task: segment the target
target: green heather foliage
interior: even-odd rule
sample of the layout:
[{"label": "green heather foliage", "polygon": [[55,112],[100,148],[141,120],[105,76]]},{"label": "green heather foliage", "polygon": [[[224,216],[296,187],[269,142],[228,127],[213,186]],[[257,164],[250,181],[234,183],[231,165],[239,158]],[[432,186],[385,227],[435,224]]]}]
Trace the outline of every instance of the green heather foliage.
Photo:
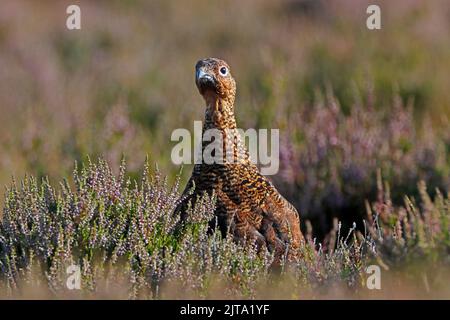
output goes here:
[{"label": "green heather foliage", "polygon": [[[105,161],[89,162],[79,170],[74,170],[72,183],[64,180],[56,190],[45,179],[39,183],[33,177],[26,177],[21,183],[13,182],[7,191],[4,210],[0,228],[0,292],[5,296],[26,295],[38,288],[41,295],[75,297],[165,298],[170,297],[266,297],[269,293],[262,288],[279,287],[277,297],[297,298],[309,293],[337,285],[354,290],[362,290],[367,276],[364,271],[367,265],[374,263],[390,268],[413,264],[418,261],[444,266],[449,264],[450,240],[450,198],[437,191],[434,200],[429,197],[424,182],[418,185],[420,201],[405,197],[403,206],[396,207],[391,203],[389,187],[378,180],[379,200],[367,206],[368,220],[364,222],[366,232],[356,232],[353,228],[349,233],[341,234],[340,224],[336,220],[329,237],[329,245],[325,247],[312,238],[309,224],[306,234],[307,242],[301,250],[302,259],[293,263],[283,263],[278,267],[271,266],[272,258],[268,252],[257,253],[252,245],[244,247],[236,243],[229,237],[222,239],[219,232],[208,232],[208,223],[213,216],[212,211],[214,200],[206,197],[190,210],[189,221],[181,227],[172,212],[180,198],[178,182],[170,186],[158,170],[151,173],[147,164],[139,182],[128,179],[124,161],[116,175]],[[69,291],[66,287],[66,268],[73,263],[82,267],[82,291]]]}]

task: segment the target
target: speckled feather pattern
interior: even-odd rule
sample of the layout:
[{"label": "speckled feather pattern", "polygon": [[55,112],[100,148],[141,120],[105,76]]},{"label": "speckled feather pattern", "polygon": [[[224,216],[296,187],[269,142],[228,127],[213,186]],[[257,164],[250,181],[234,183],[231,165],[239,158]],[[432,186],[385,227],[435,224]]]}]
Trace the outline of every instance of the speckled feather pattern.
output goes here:
[{"label": "speckled feather pattern", "polygon": [[[196,77],[197,86],[206,103],[205,119],[203,131],[213,128],[220,130],[223,138],[223,144],[230,143],[231,149],[235,156],[241,154],[239,161],[229,162],[224,159],[224,164],[196,164],[185,190],[185,199],[176,210],[180,212],[182,221],[186,218],[186,209],[190,201],[194,205],[196,199],[204,193],[215,194],[217,198],[215,213],[218,225],[223,233],[231,232],[237,241],[255,241],[259,247],[265,248],[274,253],[277,261],[286,253],[290,260],[297,256],[298,249],[304,239],[300,230],[299,215],[295,208],[280,194],[269,180],[259,172],[258,168],[250,160],[249,154],[238,133],[234,113],[234,103],[236,91],[236,85],[227,63],[220,59],[208,58],[199,61],[196,66],[197,75],[201,71],[214,79],[206,84]],[[194,193],[188,196],[189,191],[194,187]],[[226,69],[226,76],[221,73]],[[207,143],[203,144],[204,149]]]}]

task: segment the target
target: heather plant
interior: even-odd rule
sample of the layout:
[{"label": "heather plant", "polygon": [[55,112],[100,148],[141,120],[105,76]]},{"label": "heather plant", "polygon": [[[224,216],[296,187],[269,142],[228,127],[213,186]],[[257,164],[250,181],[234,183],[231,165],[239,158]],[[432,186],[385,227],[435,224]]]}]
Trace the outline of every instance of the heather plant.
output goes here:
[{"label": "heather plant", "polygon": [[[307,223],[305,244],[300,250],[301,259],[292,263],[283,262],[275,268],[271,253],[257,251],[255,246],[238,244],[229,236],[222,238],[220,233],[209,229],[209,223],[213,217],[214,196],[201,198],[194,208],[189,208],[188,221],[182,225],[173,211],[179,201],[178,180],[170,185],[157,168],[152,171],[147,163],[138,182],[127,175],[124,160],[116,175],[104,159],[94,163],[89,161],[80,169],[76,166],[71,181],[63,181],[56,190],[46,178],[39,182],[35,178],[27,177],[19,183],[14,181],[6,191],[4,211],[0,227],[0,291],[2,296],[94,298],[184,298],[189,297],[296,298],[321,296],[325,294],[337,295],[364,294],[365,268],[374,262],[386,269],[414,265],[418,260],[438,266],[448,266],[450,245],[449,214],[449,196],[438,192],[432,201],[423,183],[419,184],[420,202],[405,196],[404,206],[393,206],[388,185],[378,180],[378,200],[367,206],[369,220],[364,221],[365,232],[357,232],[355,227],[344,233],[340,224],[336,219],[327,244],[319,243],[313,236],[311,224]],[[67,275],[66,270],[69,265],[79,265],[81,270],[81,290],[69,290],[66,285]],[[416,273],[427,274],[427,269],[419,269]]]},{"label": "heather plant", "polygon": [[247,272],[246,266],[253,266],[245,281],[250,281],[253,274],[258,268],[257,257],[251,248],[242,251],[229,239],[222,243],[218,234],[214,233],[209,237],[207,231],[208,222],[212,219],[213,198],[201,198],[196,207],[190,209],[189,219],[181,231],[177,229],[178,218],[172,214],[178,202],[178,181],[170,189],[157,171],[151,176],[146,165],[141,183],[133,182],[125,177],[125,165],[121,164],[118,176],[114,175],[106,162],[100,161],[96,164],[90,163],[79,172],[75,169],[73,177],[74,189],[65,181],[61,183],[59,192],[55,191],[45,179],[39,185],[34,178],[27,177],[18,187],[15,182],[7,191],[1,230],[1,271],[5,287],[9,290],[20,289],[18,282],[33,265],[37,264],[46,278],[50,289],[58,291],[65,288],[64,275],[67,266],[73,264],[81,265],[84,287],[94,289],[98,273],[102,274],[104,268],[111,267],[124,270],[131,287],[131,293],[137,294],[141,289],[156,290],[162,279],[182,281],[188,287],[202,289],[211,273],[217,272],[227,276],[241,271]]},{"label": "heather plant", "polygon": [[[216,4],[203,0],[191,2],[145,1],[78,1],[83,13],[83,30],[69,32],[63,24],[67,5],[63,2],[35,2],[18,0],[1,2],[0,21],[0,185],[10,185],[0,197],[0,296],[116,298],[255,297],[275,298],[332,297],[373,297],[376,293],[365,290],[366,267],[374,263],[383,269],[381,297],[416,297],[450,297],[448,286],[449,240],[450,139],[449,40],[449,1],[381,1],[383,28],[375,32],[367,29],[364,20],[369,1],[335,0],[229,1]],[[308,237],[299,261],[273,268],[271,254],[257,252],[253,246],[243,246],[208,229],[214,198],[205,197],[192,209],[189,222],[182,226],[172,213],[180,198],[179,185],[184,185],[190,173],[189,167],[176,177],[178,168],[170,160],[170,135],[177,128],[192,128],[193,121],[202,119],[205,110],[192,78],[195,61],[206,55],[222,57],[231,63],[238,85],[236,116],[240,128],[280,129],[280,172],[273,178],[278,189],[296,206],[302,217],[302,229]],[[82,274],[82,290],[67,289],[67,268],[78,264]],[[76,168],[71,178],[56,185],[60,178],[70,176],[73,162],[81,163],[86,154],[105,159]],[[146,165],[141,174],[141,160],[149,153],[169,178]],[[32,175],[10,183],[10,176],[24,177],[26,172]],[[127,154],[127,166],[119,165],[122,154]]]},{"label": "heather plant", "polygon": [[348,113],[344,112],[332,94],[322,103],[316,103],[312,108],[293,114],[294,119],[285,132],[280,149],[280,173],[275,178],[277,185],[306,217],[311,220],[319,237],[323,237],[331,229],[333,218],[337,217],[344,224],[347,231],[357,221],[359,231],[363,228],[362,219],[366,218],[364,200],[375,199],[377,194],[376,176],[378,171],[393,187],[391,197],[397,205],[402,204],[404,195],[418,196],[417,181],[423,180],[432,189],[450,190],[450,168],[449,155],[450,137],[447,130],[434,129],[426,119],[419,126],[415,123],[411,106],[404,106],[399,97],[394,101],[391,112],[378,109],[372,105],[355,104]]},{"label": "heather plant", "polygon": [[[139,174],[140,161],[148,153],[172,179],[178,170],[170,160],[169,142],[172,131],[178,128],[192,128],[193,120],[201,120],[204,114],[203,103],[193,83],[193,68],[197,60],[205,55],[221,57],[231,63],[238,85],[236,109],[239,128],[280,128],[281,135],[287,127],[293,128],[309,125],[300,119],[314,102],[316,94],[331,85],[344,111],[350,113],[356,98],[370,94],[373,107],[386,110],[386,116],[393,111],[392,99],[398,94],[404,101],[412,100],[416,122],[420,123],[425,116],[431,119],[426,128],[449,127],[450,96],[448,75],[450,46],[448,18],[449,2],[443,0],[398,2],[385,0],[381,6],[389,14],[382,17],[386,27],[374,33],[365,27],[366,10],[371,1],[336,0],[332,1],[289,0],[276,2],[268,0],[231,1],[213,5],[204,0],[176,4],[161,0],[124,3],[117,1],[78,1],[89,27],[80,31],[68,31],[63,23],[67,4],[50,2],[35,3],[23,0],[4,1],[0,14],[0,144],[0,185],[6,185],[12,175],[23,176],[28,172],[39,179],[47,175],[51,180],[70,175],[70,169],[74,160],[81,161],[86,154],[105,157],[114,167],[118,164],[122,153],[135,156],[128,158],[128,171]],[[293,141],[295,149],[305,148],[303,141]],[[201,15],[215,18],[206,20],[197,19]],[[182,180],[187,179],[190,170],[185,170]],[[361,106],[369,105],[365,99],[361,99]]]}]

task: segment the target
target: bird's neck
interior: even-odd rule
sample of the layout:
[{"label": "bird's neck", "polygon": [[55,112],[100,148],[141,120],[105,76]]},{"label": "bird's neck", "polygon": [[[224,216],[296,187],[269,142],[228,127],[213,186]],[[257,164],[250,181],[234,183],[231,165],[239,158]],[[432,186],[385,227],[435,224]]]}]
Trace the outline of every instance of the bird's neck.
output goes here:
[{"label": "bird's neck", "polygon": [[[203,128],[203,136],[209,129],[215,129],[219,131],[223,139],[223,150],[227,150],[227,152],[232,152],[235,158],[239,156],[239,163],[250,162],[250,157],[247,149],[242,141],[239,130],[238,130],[234,113],[234,97],[230,98],[221,98],[214,95],[209,96],[204,96],[206,104],[205,121]],[[203,151],[209,143],[208,141],[203,141],[202,147]]]},{"label": "bird's neck", "polygon": [[234,98],[222,98],[212,94],[211,95],[207,95],[204,96],[206,104],[205,120],[204,131],[208,129],[218,129],[222,131],[228,129],[236,129],[237,127],[234,112]]}]

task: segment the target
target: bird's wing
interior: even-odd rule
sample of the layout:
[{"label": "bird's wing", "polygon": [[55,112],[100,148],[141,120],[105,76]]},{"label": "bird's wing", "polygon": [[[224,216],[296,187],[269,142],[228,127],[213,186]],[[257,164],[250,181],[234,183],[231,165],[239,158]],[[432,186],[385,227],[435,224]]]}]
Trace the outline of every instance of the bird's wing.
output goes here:
[{"label": "bird's wing", "polygon": [[[259,244],[264,244],[271,251],[279,256],[285,254],[286,251],[295,252],[298,248],[303,238],[300,227],[299,215],[297,211],[276,189],[268,179],[252,168],[247,168],[239,173],[239,177],[235,177],[235,181],[225,191],[224,197],[227,209],[233,207],[237,208],[234,219],[233,231],[237,238],[249,237],[254,240]],[[236,188],[236,181],[239,181],[239,187]]]},{"label": "bird's wing", "polygon": [[273,190],[269,193],[261,204],[260,209],[263,217],[260,229],[261,234],[265,237],[268,246],[275,254],[278,257],[287,253],[289,257],[296,256],[298,249],[303,238],[300,228],[299,216],[297,211],[284,197],[283,198],[273,186]]}]

